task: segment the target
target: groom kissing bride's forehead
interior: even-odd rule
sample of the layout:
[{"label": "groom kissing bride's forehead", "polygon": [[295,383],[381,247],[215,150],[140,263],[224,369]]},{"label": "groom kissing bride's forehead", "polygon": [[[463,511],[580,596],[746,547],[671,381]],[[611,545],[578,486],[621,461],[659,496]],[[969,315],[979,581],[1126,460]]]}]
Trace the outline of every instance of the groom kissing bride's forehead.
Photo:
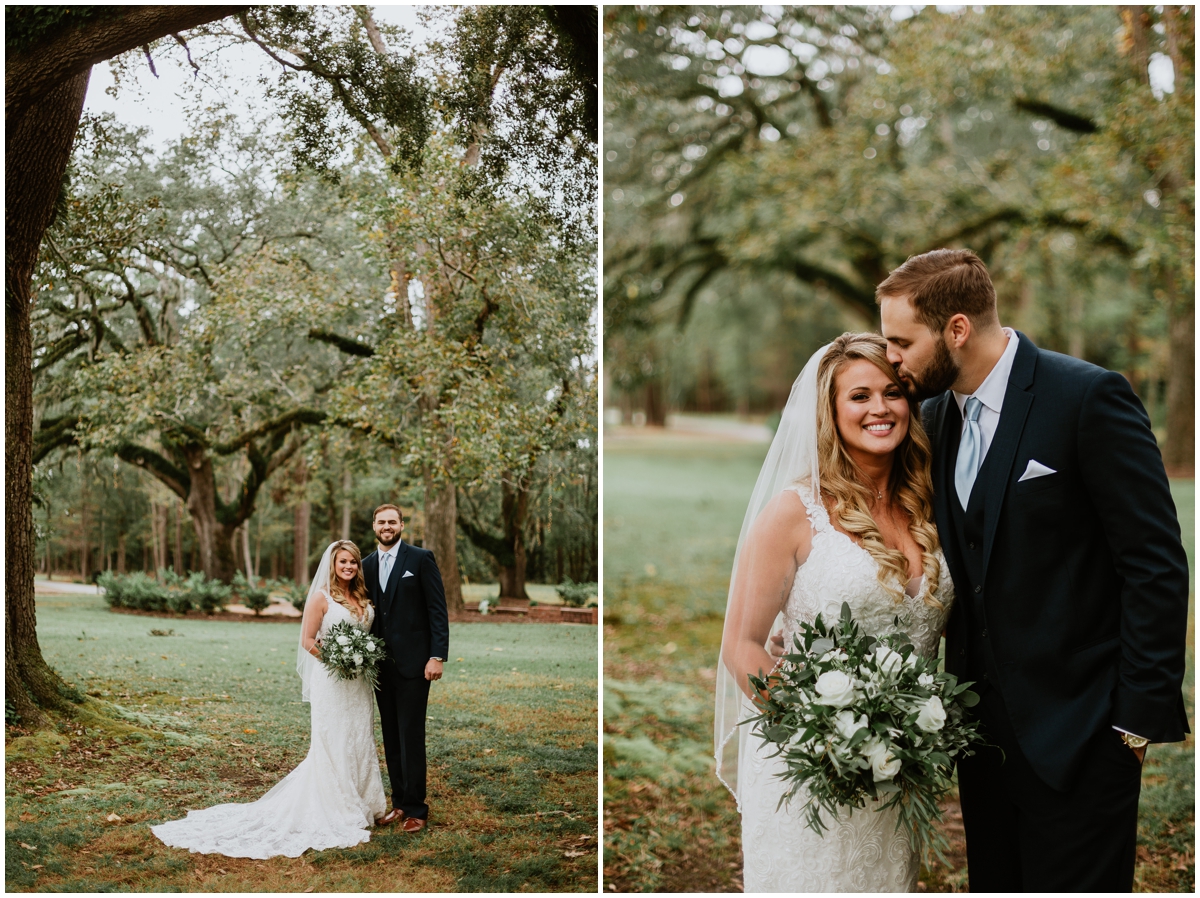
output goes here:
[{"label": "groom kissing bride's forehead", "polygon": [[1000,324],[992,281],[982,260],[970,251],[941,249],[910,258],[877,287],[889,361],[916,400],[931,444],[935,520],[957,598],[946,628],[946,670],[978,684],[983,735],[991,745],[958,764],[971,891],[1130,891],[1133,880],[1141,764],[1148,743],[1182,741],[1189,730],[1182,697],[1189,584],[1188,567],[1164,466],[1144,408],[1123,375],[1037,347],[1027,336]]}]

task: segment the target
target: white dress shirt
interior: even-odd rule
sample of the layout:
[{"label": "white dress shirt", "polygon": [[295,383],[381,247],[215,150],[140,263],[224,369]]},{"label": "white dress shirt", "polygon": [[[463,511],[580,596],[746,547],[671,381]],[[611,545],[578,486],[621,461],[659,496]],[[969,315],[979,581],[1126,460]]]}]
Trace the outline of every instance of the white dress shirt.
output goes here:
[{"label": "white dress shirt", "polygon": [[1002,329],[1008,339],[1006,348],[990,372],[973,394],[963,394],[953,390],[953,395],[958,405],[964,432],[967,424],[964,411],[966,401],[973,396],[980,400],[981,406],[978,422],[980,433],[980,465],[982,465],[997,429],[1010,374],[1019,342],[1019,338],[1012,329],[1007,327]]}]

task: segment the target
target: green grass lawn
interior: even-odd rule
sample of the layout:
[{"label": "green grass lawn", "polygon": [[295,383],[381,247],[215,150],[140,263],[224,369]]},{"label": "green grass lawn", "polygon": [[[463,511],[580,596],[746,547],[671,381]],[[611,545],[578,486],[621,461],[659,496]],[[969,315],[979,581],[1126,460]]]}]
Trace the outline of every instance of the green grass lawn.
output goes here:
[{"label": "green grass lawn", "polygon": [[[650,435],[605,443],[605,702],[604,739],[605,889],[616,891],[735,891],[741,889],[740,821],[733,801],[712,773],[712,696],[729,571],[743,514],[767,446]],[[1152,748],[1146,762],[1140,811],[1136,891],[1192,891],[1194,887],[1194,740]],[[959,850],[949,856],[953,866],[925,870],[922,879],[928,891],[963,891],[965,886],[960,834],[950,816],[946,833]],[[1194,570],[1194,481],[1176,481],[1171,484]],[[1188,625],[1188,704],[1193,709],[1194,656],[1193,627]]]},{"label": "green grass lawn", "polygon": [[[83,712],[78,725],[44,735],[6,740],[6,885],[9,891],[593,891],[597,888],[596,739],[597,644],[594,628],[573,625],[451,624],[451,654],[444,679],[431,690],[428,731],[430,828],[416,837],[389,827],[356,849],[307,853],[299,859],[249,860],[197,855],[161,845],[147,826],[184,815],[185,809],[257,798],[306,756],[309,708],[301,702],[294,666],[299,623],[203,621],[117,614],[93,596],[38,596],[39,640],[48,662],[82,692],[125,709],[132,728]],[[168,636],[150,635],[152,629],[175,632]]]}]

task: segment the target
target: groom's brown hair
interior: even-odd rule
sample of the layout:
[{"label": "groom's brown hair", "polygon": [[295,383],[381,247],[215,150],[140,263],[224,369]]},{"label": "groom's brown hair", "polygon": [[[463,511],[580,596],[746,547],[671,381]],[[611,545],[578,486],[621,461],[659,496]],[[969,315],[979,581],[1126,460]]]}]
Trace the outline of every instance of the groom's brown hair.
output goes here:
[{"label": "groom's brown hair", "polygon": [[400,508],[393,504],[382,504],[373,511],[372,520],[373,522],[380,512],[386,510],[395,510],[402,524],[404,520],[403,514]]},{"label": "groom's brown hair", "polygon": [[910,257],[900,266],[892,271],[876,288],[876,303],[887,297],[908,297],[918,319],[935,333],[941,333],[952,315],[962,313],[978,326],[990,324],[996,319],[996,297],[994,285],[983,261],[971,250],[939,249]]}]

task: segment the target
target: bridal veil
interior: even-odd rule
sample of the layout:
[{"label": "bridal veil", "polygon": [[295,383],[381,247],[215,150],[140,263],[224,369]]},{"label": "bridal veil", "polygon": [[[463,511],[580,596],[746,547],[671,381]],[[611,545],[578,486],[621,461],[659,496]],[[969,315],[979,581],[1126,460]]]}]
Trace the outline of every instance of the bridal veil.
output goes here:
[{"label": "bridal veil", "polygon": [[813,496],[819,496],[819,481],[817,439],[817,384],[820,362],[829,348],[829,343],[812,355],[793,385],[776,432],[754,488],[741,529],[730,579],[730,596],[727,606],[720,661],[718,665],[714,727],[716,771],[718,777],[738,798],[737,769],[742,748],[751,735],[749,726],[738,726],[738,721],[751,716],[753,711],[747,698],[726,665],[726,657],[730,655],[731,642],[742,629],[742,622],[736,618],[732,597],[740,566],[747,564],[746,546],[749,533],[755,524],[764,525],[760,517],[771,501],[785,489],[798,481],[807,480],[811,483]]}]

